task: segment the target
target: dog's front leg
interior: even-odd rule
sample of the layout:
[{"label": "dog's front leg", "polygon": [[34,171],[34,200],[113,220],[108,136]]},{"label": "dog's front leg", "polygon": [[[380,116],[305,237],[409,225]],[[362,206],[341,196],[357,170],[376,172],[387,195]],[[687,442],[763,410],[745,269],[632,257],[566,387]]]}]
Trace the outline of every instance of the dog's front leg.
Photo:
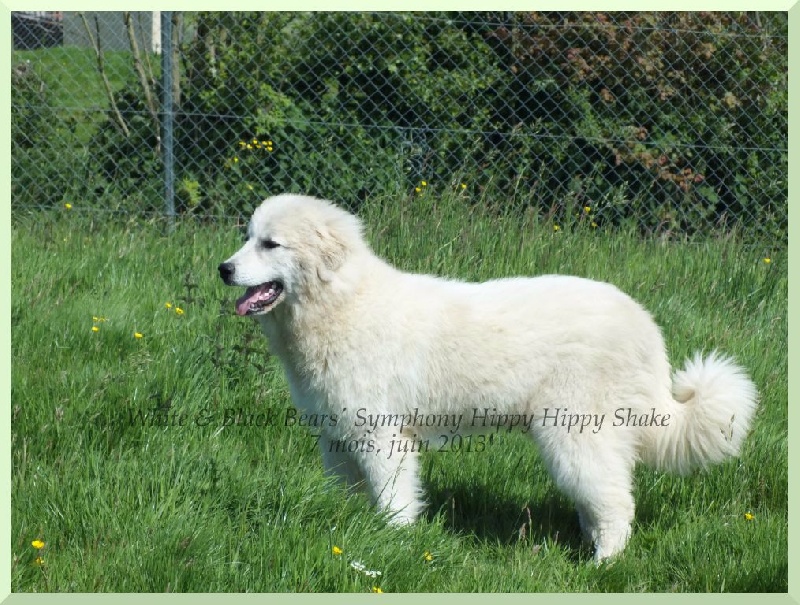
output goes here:
[{"label": "dog's front leg", "polygon": [[351,489],[359,489],[364,487],[364,477],[352,454],[347,451],[346,443],[341,440],[334,439],[323,432],[319,440],[319,445],[325,474],[335,478]]},{"label": "dog's front leg", "polygon": [[357,460],[371,497],[377,506],[390,514],[390,522],[397,524],[407,524],[415,521],[425,506],[422,496],[421,483],[419,477],[419,454],[404,442],[401,435],[388,429],[371,435],[375,445],[374,452],[360,455]]}]

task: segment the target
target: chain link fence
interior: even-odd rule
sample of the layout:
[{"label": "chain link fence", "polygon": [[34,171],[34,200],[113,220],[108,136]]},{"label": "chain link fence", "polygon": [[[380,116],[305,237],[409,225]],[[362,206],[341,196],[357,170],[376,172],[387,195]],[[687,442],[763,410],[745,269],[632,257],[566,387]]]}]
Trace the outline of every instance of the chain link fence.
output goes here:
[{"label": "chain link fence", "polygon": [[508,212],[533,212],[563,224],[576,220],[601,231],[635,223],[644,235],[709,236],[723,233],[785,245],[787,238],[787,126],[788,22],[786,13],[575,12],[275,13],[63,13],[12,14],[15,48],[12,59],[12,210],[71,207],[97,213],[165,213],[169,197],[177,214],[214,218],[246,215],[265,196],[291,190],[326,197],[355,208],[368,199],[411,204],[416,196],[447,196]]}]

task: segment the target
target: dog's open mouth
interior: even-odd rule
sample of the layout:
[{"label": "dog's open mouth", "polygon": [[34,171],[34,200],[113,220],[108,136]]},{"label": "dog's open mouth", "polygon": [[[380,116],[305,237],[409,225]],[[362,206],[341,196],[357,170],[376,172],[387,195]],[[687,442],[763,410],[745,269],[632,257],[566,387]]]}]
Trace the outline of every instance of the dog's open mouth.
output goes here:
[{"label": "dog's open mouth", "polygon": [[258,315],[267,313],[277,304],[282,297],[284,291],[281,283],[276,281],[272,281],[256,286],[250,287],[246,290],[245,294],[236,301],[236,313],[241,316],[250,315]]}]

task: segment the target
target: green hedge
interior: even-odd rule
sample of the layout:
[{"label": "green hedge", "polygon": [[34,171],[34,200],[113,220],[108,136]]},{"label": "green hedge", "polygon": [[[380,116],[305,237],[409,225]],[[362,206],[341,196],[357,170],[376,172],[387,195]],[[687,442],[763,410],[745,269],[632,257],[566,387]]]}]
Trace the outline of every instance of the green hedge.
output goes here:
[{"label": "green hedge", "polygon": [[52,106],[50,91],[30,61],[22,61],[13,66],[11,74],[11,164],[12,170],[11,193],[12,207],[36,206],[47,205],[61,201],[66,193],[76,188],[75,175],[83,165],[74,153],[65,153],[64,148],[70,149],[73,142],[74,120],[63,119]]},{"label": "green hedge", "polygon": [[[192,34],[181,49],[181,94],[176,126],[179,205],[182,211],[221,213],[246,212],[264,195],[282,191],[299,191],[329,197],[356,207],[365,197],[413,195],[422,180],[427,182],[426,196],[454,190],[472,203],[535,210],[564,221],[588,205],[600,226],[636,220],[644,231],[688,233],[738,229],[785,240],[787,224],[787,21],[785,13],[312,13],[221,13],[186,13]],[[138,87],[122,93],[119,106],[132,128],[128,138],[109,120],[90,145],[98,175],[89,180],[105,196],[136,200],[137,207],[159,208],[161,189],[155,182],[161,171],[156,138]]]}]

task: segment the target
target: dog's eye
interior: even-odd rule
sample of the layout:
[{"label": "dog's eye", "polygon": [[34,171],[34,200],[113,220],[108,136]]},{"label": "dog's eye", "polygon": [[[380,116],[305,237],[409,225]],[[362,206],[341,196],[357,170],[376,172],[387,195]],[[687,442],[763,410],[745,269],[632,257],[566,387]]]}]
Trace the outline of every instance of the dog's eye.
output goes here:
[{"label": "dog's eye", "polygon": [[271,239],[265,239],[261,241],[261,246],[266,249],[272,249],[276,248],[280,246],[281,245]]}]

